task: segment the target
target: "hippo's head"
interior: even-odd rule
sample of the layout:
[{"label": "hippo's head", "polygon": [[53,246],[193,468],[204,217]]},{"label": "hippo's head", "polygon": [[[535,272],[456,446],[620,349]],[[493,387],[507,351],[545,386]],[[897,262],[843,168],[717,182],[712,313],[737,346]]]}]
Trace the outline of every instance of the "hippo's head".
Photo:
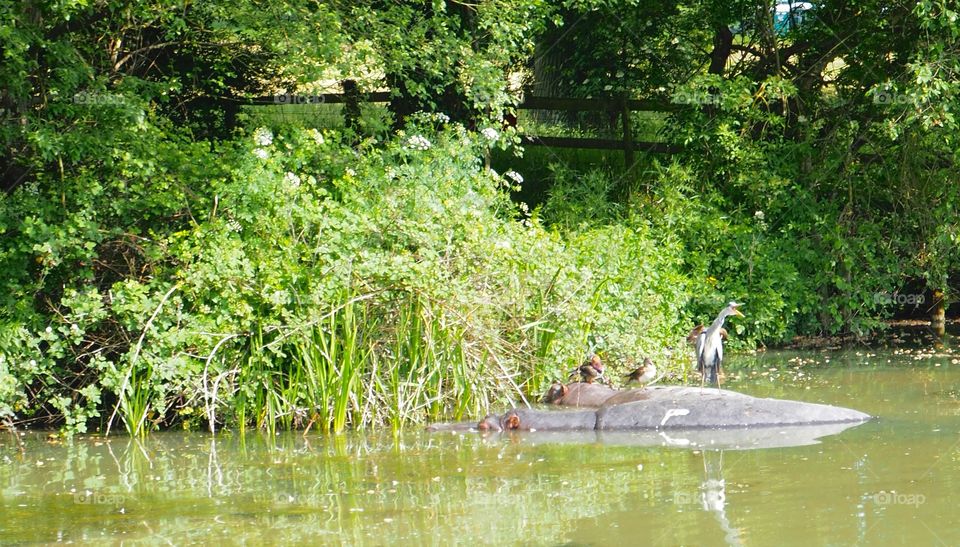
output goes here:
[{"label": "hippo's head", "polygon": [[551,386],[543,399],[543,403],[553,404],[557,404],[562,398],[568,394],[569,389],[566,385],[559,382],[554,382]]},{"label": "hippo's head", "polygon": [[477,425],[477,429],[482,432],[493,431],[497,432],[502,430],[499,416],[493,414],[489,414],[482,419]]},{"label": "hippo's head", "polygon": [[498,432],[506,430],[517,430],[520,426],[520,418],[514,411],[510,411],[501,417],[493,414],[488,415],[477,425],[477,429],[482,432]]}]

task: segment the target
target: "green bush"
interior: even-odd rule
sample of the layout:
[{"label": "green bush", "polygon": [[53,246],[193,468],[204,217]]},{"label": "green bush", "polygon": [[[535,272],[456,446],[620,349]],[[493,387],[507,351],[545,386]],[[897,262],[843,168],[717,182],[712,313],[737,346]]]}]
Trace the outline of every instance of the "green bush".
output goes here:
[{"label": "green bush", "polygon": [[[149,215],[132,227],[99,202],[71,204],[66,213],[57,197],[19,190],[9,197],[13,210],[47,213],[33,221],[21,220],[21,230],[3,252],[25,264],[37,253],[41,269],[9,283],[43,304],[16,300],[20,313],[5,313],[4,372],[21,382],[3,391],[4,409],[63,418],[64,426],[77,431],[98,416],[104,426],[116,408],[131,434],[176,421],[192,427],[257,425],[332,429],[480,414],[495,402],[538,396],[550,381],[563,378],[592,344],[615,359],[653,353],[676,335],[686,292],[676,248],[658,247],[645,227],[604,222],[563,233],[545,228],[509,200],[508,190],[517,184],[516,174],[499,175],[482,165],[487,141],[435,115],[423,115],[382,148],[356,150],[339,141],[338,134],[294,127],[273,131],[263,128],[216,149],[216,177],[185,194],[184,184],[158,188],[167,198],[150,193],[129,195],[125,208],[144,202],[167,204],[167,215],[182,222],[159,222]],[[198,154],[195,160],[213,162],[215,156]]]}]

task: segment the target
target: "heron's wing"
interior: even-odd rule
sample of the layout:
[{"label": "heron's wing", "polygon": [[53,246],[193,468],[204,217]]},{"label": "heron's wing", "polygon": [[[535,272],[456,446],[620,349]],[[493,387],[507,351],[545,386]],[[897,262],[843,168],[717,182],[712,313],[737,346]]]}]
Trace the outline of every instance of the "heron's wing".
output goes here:
[{"label": "heron's wing", "polygon": [[697,367],[698,371],[703,372],[704,368],[704,348],[706,339],[706,335],[703,331],[697,338],[696,341]]},{"label": "heron's wing", "polygon": [[720,371],[723,357],[723,346],[722,341],[717,344],[716,355],[716,360],[715,367],[718,372]]},{"label": "heron's wing", "polygon": [[705,339],[700,353],[701,357],[699,363],[702,372],[704,368],[711,369],[717,369],[722,358],[722,343],[718,343],[719,341],[712,338]]}]

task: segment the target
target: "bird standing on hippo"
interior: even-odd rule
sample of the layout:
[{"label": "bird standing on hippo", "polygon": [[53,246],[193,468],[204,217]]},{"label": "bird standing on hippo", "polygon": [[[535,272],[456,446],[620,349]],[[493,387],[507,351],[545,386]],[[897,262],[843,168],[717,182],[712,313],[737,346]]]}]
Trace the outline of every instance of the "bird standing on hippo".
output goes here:
[{"label": "bird standing on hippo", "polygon": [[655,379],[657,375],[657,368],[651,359],[648,356],[639,367],[632,372],[623,376],[627,380],[626,384],[635,383],[639,383],[644,387]]},{"label": "bird standing on hippo", "polygon": [[696,339],[697,368],[701,375],[701,389],[704,382],[719,387],[719,373],[722,367],[723,351],[723,339],[722,334],[724,321],[730,316],[745,317],[737,308],[743,304],[731,301],[718,315],[710,327],[700,332]]},{"label": "bird standing on hippo", "polygon": [[580,375],[581,382],[592,383],[596,380],[602,380],[605,369],[605,367],[600,358],[597,354],[591,354],[591,356],[580,366],[570,372],[570,378]]}]

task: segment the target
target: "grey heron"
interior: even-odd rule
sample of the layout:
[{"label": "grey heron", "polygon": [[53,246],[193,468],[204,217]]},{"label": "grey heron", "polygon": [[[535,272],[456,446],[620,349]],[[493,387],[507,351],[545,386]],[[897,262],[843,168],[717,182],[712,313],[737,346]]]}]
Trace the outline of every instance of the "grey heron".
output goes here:
[{"label": "grey heron", "polygon": [[705,382],[719,386],[719,373],[721,369],[723,356],[723,340],[726,332],[723,328],[724,322],[728,316],[744,316],[737,308],[743,304],[731,301],[718,315],[711,325],[705,329],[700,326],[697,334],[697,327],[691,333],[688,339],[695,336],[697,363],[698,370],[701,374],[701,388]]}]

